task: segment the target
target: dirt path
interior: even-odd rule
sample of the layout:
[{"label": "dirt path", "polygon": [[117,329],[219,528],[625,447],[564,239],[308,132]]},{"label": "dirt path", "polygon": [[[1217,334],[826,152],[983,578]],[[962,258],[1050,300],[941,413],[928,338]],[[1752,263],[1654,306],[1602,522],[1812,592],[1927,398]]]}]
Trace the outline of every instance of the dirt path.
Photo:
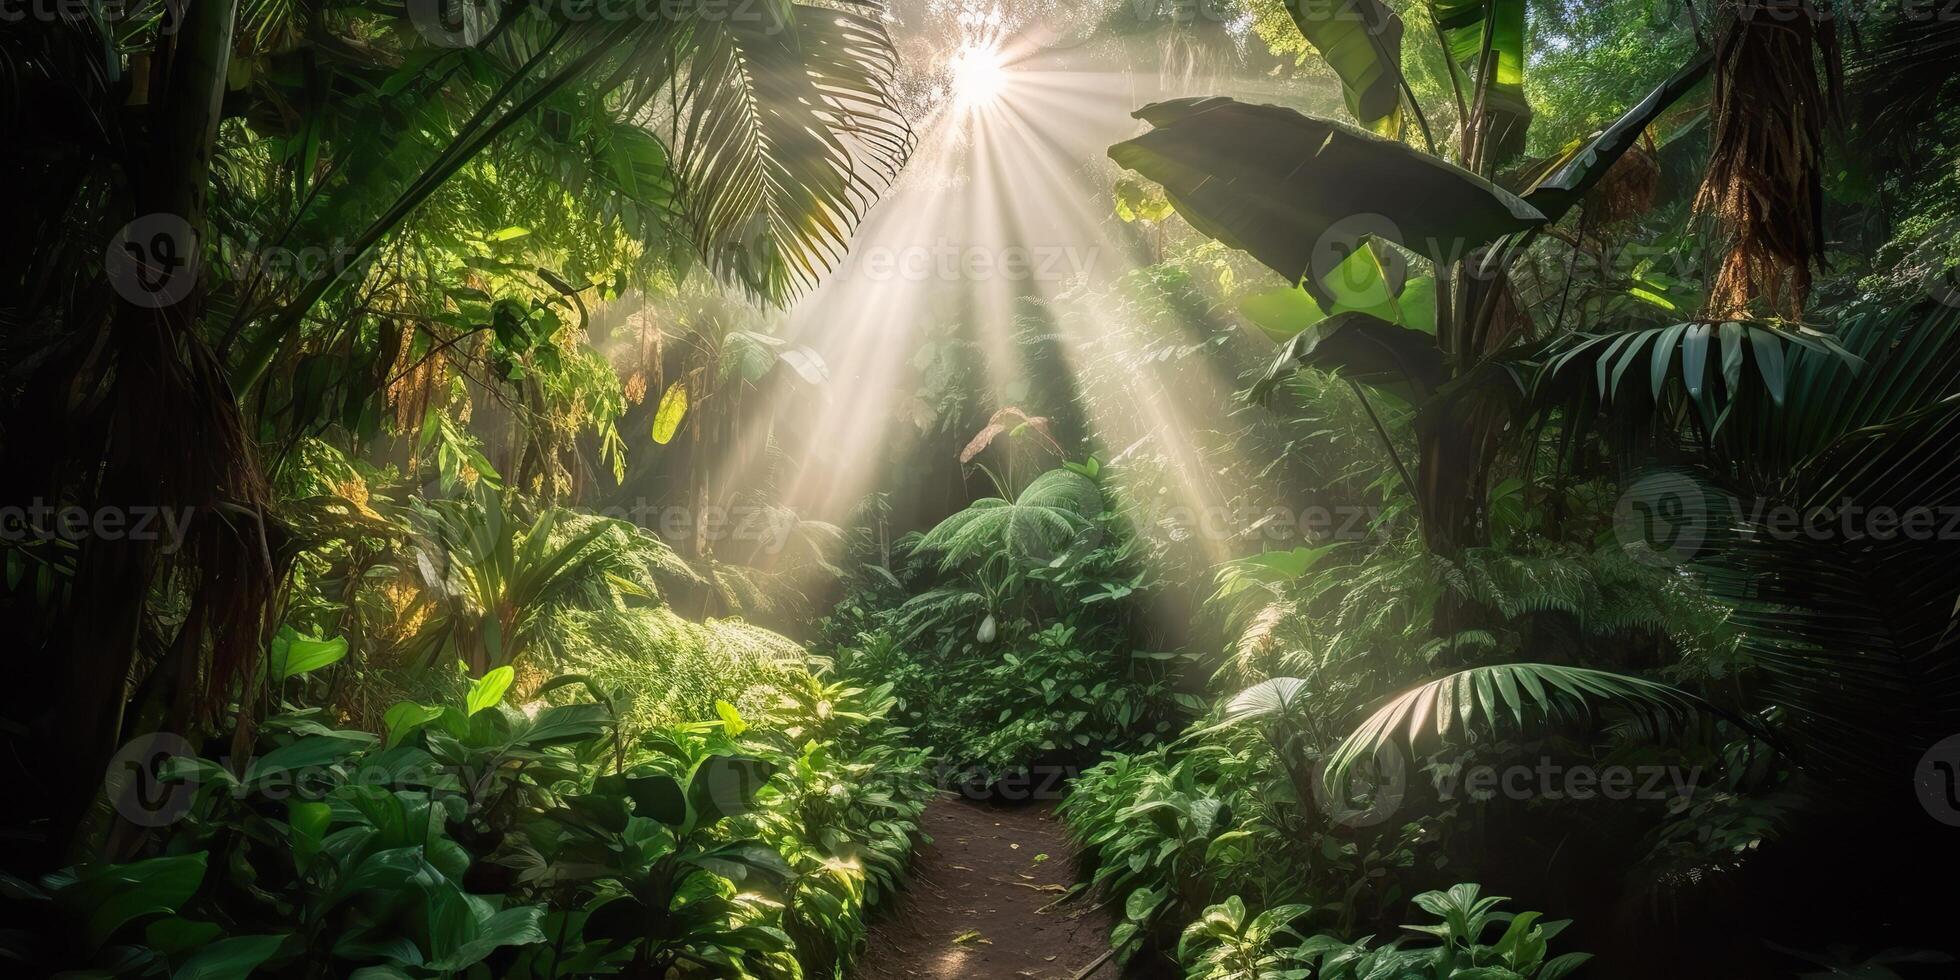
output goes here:
[{"label": "dirt path", "polygon": [[[1073,880],[1074,849],[1049,803],[1010,808],[950,799],[931,804],[921,822],[934,843],[922,846],[914,857],[911,886],[895,905],[872,926],[866,950],[855,973],[857,980],[1066,980],[1104,954],[1111,923],[1108,915],[1078,900],[1044,910],[1063,895]],[[1093,975],[1096,980],[1114,980],[1116,969],[1107,963]]]}]

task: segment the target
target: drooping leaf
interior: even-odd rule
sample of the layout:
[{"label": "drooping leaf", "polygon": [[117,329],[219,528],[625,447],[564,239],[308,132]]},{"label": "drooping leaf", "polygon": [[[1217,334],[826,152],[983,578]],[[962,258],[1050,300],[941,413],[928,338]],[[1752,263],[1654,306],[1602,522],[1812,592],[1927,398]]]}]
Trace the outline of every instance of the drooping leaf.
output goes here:
[{"label": "drooping leaf", "polygon": [[[1179,213],[1200,232],[1249,253],[1287,279],[1313,291],[1367,236],[1396,243],[1442,264],[1463,260],[1484,244],[1543,223],[1546,217],[1524,200],[1448,162],[1357,129],[1283,108],[1216,97],[1177,100],[1149,105],[1135,113],[1156,128],[1109,149],[1115,162],[1162,184]],[[1333,298],[1318,294],[1315,299],[1330,306]]]},{"label": "drooping leaf", "polygon": [[1282,347],[1268,371],[1252,391],[1254,399],[1263,399],[1280,381],[1302,366],[1331,371],[1350,380],[1391,391],[1412,404],[1419,404],[1447,380],[1447,368],[1432,336],[1387,322],[1366,313],[1350,312],[1333,315],[1302,332]]},{"label": "drooping leaf", "polygon": [[912,135],[894,99],[897,56],[875,5],[821,7],[768,0],[741,16],[703,15],[692,19],[687,37],[685,80],[680,89],[678,159],[686,214],[694,229],[697,249],[710,268],[768,300],[783,303],[807,288],[843,255],[853,226],[899,169],[912,148]]},{"label": "drooping leaf", "polygon": [[344,658],[349,650],[345,637],[326,639],[302,636],[289,627],[284,627],[274,637],[269,646],[268,676],[274,683],[331,665]]},{"label": "drooping leaf", "polygon": [[1610,703],[1628,707],[1654,718],[1683,717],[1694,713],[1723,714],[1698,696],[1671,686],[1634,676],[1586,668],[1526,663],[1471,668],[1422,684],[1392,698],[1360,724],[1332,753],[1325,769],[1328,786],[1342,787],[1356,764],[1391,746],[1401,734],[1412,744],[1460,729],[1483,733],[1499,730],[1515,731],[1532,722],[1567,723],[1586,718],[1597,704]]},{"label": "drooping leaf", "polygon": [[127,864],[96,866],[82,870],[74,880],[54,890],[55,901],[85,922],[88,940],[99,947],[127,922],[140,917],[173,912],[195,893],[205,874],[207,854],[201,851],[188,854],[153,858]]},{"label": "drooping leaf", "polygon": [[1706,77],[1712,59],[1703,52],[1605,129],[1575,151],[1572,156],[1535,183],[1524,195],[1525,199],[1551,220],[1559,219],[1604,177],[1654,120]]}]

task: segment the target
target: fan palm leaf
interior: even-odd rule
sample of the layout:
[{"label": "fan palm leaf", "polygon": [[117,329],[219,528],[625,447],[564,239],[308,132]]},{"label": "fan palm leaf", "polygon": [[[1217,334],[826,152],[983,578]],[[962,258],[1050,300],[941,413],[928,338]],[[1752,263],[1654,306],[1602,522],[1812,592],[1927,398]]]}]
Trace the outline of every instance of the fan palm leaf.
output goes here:
[{"label": "fan palm leaf", "polygon": [[921,550],[943,552],[942,567],[949,568],[974,558],[1002,554],[1016,561],[1050,558],[1061,551],[1074,536],[1103,512],[1102,490],[1090,478],[1063,468],[1046,472],[1030,483],[1014,501],[987,497],[946,518],[927,533],[918,545]]},{"label": "fan palm leaf", "polygon": [[1339,744],[1326,763],[1328,785],[1342,786],[1358,762],[1374,758],[1403,735],[1412,747],[1427,739],[1448,737],[1452,732],[1483,733],[1507,728],[1518,730],[1537,722],[1557,726],[1575,723],[1589,717],[1599,704],[1617,704],[1661,721],[1702,712],[1722,715],[1721,711],[1698,696],[1672,686],[1634,676],[1593,669],[1548,664],[1526,663],[1475,667],[1427,682],[1396,696],[1375,711]]}]

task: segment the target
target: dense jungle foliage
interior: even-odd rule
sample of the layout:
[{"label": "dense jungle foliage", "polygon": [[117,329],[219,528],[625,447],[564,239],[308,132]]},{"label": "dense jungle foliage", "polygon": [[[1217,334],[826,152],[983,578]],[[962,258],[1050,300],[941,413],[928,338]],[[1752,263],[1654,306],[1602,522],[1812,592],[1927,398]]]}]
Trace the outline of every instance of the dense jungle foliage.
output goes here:
[{"label": "dense jungle foliage", "polygon": [[[1073,888],[1020,885],[1045,913],[1108,917],[1086,976],[1323,980],[1947,976],[1953,968],[1960,806],[1960,10],[1920,0],[1246,0],[996,4],[974,0],[163,0],[18,3],[0,17],[0,169],[12,186],[0,251],[0,604],[16,660],[0,702],[8,803],[0,820],[0,955],[10,976],[850,978],[879,947],[873,928],[909,916],[931,807],[1052,808],[1074,843]],[[977,931],[905,975],[964,977]]]}]

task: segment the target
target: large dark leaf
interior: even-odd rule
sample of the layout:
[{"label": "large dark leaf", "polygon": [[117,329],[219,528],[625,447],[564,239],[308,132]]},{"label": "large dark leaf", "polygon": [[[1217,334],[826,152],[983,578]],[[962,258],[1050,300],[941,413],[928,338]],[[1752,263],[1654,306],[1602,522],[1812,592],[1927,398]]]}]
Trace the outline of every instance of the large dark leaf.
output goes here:
[{"label": "large dark leaf", "polygon": [[1849,432],[1885,424],[1928,407],[1960,391],[1960,308],[1928,298],[1885,293],[1860,300],[1835,318],[1833,337],[1836,345],[1864,363],[1858,371],[1846,371],[1835,353],[1801,349],[1791,351],[1780,403],[1764,392],[1726,432],[1732,442],[1726,447],[1729,459],[1752,470],[1759,489],[1824,450]]},{"label": "large dark leaf", "polygon": [[1211,97],[1155,103],[1135,113],[1156,129],[1110,148],[1112,160],[1163,185],[1174,207],[1199,231],[1249,253],[1294,283],[1311,273],[1310,288],[1344,261],[1365,235],[1393,241],[1443,264],[1462,260],[1478,247],[1545,222],[1544,215],[1523,200],[1450,163],[1343,124],[1306,116],[1286,108]]},{"label": "large dark leaf", "polygon": [[207,853],[201,852],[153,858],[127,864],[86,866],[73,880],[61,882],[54,889],[54,900],[86,924],[86,934],[91,944],[100,945],[126,923],[136,918],[173,912],[196,892],[206,870]]},{"label": "large dark leaf", "polygon": [[726,817],[740,815],[750,810],[758,793],[774,773],[775,767],[771,762],[755,757],[732,755],[712,755],[698,763],[689,779],[687,799],[695,829],[712,827]]},{"label": "large dark leaf", "polygon": [[1287,0],[1286,7],[1299,29],[1341,80],[1348,110],[1363,127],[1392,138],[1401,132],[1400,98],[1404,83],[1399,62],[1404,23],[1379,0]]},{"label": "large dark leaf", "polygon": [[1307,328],[1284,345],[1267,374],[1253,389],[1253,397],[1260,400],[1282,379],[1299,367],[1315,367],[1337,373],[1350,380],[1388,390],[1414,405],[1422,401],[1447,379],[1447,368],[1432,336],[1394,324],[1362,312],[1337,313]]}]

